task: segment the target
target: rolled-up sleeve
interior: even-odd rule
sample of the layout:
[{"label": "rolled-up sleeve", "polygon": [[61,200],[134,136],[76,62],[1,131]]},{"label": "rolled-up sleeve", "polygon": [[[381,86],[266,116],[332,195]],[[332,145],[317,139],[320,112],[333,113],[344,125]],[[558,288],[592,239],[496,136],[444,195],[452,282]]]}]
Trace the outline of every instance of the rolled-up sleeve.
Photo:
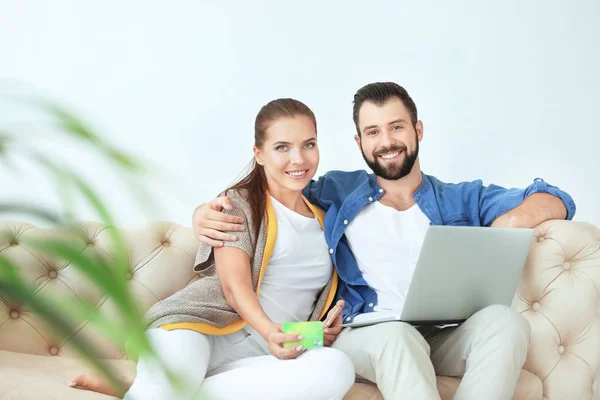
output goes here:
[{"label": "rolled-up sleeve", "polygon": [[563,203],[567,211],[567,215],[566,219],[570,220],[574,217],[576,210],[575,202],[569,194],[555,186],[551,185],[540,178],[536,178],[531,185],[523,189],[506,189],[500,186],[495,185],[485,186],[481,187],[479,202],[480,218],[483,226],[487,226],[491,225],[495,219],[518,206],[528,197],[536,193],[547,193],[559,198]]}]

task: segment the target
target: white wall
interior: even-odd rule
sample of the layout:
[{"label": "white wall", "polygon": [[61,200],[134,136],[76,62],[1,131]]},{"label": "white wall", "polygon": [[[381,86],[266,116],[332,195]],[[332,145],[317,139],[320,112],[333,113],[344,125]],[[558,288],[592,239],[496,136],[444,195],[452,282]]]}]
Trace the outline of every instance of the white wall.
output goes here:
[{"label": "white wall", "polygon": [[[276,2],[120,1],[86,2],[71,0],[5,2],[0,2],[0,76],[4,92],[26,91],[54,96],[78,111],[114,142],[167,171],[154,187],[161,204],[161,213],[144,215],[90,156],[57,143],[54,155],[80,166],[110,200],[122,225],[142,223],[148,219],[168,219],[189,226],[193,206],[214,196],[238,175],[251,156],[254,115],[263,104],[276,97],[295,97],[307,103],[317,113],[322,161],[320,171],[363,168],[363,161],[352,138],[351,100],[355,91],[366,83],[388,79],[405,86],[416,102],[426,130],[421,149],[422,170],[448,181],[481,179],[506,186],[524,186],[539,176],[571,193],[578,205],[577,219],[600,225],[600,190],[597,116],[600,102],[600,4],[595,0],[561,1],[354,2]],[[28,194],[29,198],[42,203],[54,202],[47,185],[35,178],[16,177],[5,169],[0,169],[1,199]],[[5,122],[16,118],[8,105],[0,114]],[[94,219],[87,211],[81,212],[81,219]]]}]

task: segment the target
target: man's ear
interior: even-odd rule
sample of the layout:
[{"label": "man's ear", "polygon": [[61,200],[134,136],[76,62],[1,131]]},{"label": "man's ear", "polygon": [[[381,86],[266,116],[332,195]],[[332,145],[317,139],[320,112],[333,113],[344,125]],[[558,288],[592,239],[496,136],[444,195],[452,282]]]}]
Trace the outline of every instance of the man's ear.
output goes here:
[{"label": "man's ear", "polygon": [[361,137],[359,135],[355,135],[354,138],[357,145],[360,151],[361,150],[362,152],[361,141]]},{"label": "man's ear", "polygon": [[415,126],[418,139],[419,142],[421,142],[423,138],[424,131],[424,127],[422,122],[420,119],[416,124]]}]

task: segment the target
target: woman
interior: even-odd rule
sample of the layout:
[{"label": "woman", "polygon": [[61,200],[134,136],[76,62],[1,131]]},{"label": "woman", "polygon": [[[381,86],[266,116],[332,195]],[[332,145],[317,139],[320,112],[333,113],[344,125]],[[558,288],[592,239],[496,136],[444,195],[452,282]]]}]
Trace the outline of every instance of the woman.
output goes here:
[{"label": "woman", "polygon": [[[153,346],[169,368],[184,379],[192,389],[192,395],[184,395],[173,388],[160,369],[148,360],[141,359],[137,366],[137,376],[123,399],[191,399],[198,391],[212,399],[342,399],[354,381],[354,371],[350,359],[343,353],[327,347],[306,351],[301,346],[285,348],[284,342],[297,342],[301,336],[282,333],[280,324],[289,321],[321,320],[333,301],[337,280],[322,231],[323,213],[302,197],[302,190],[316,173],[319,161],[314,113],[305,105],[294,99],[277,99],[264,106],[256,117],[253,169],[245,178],[226,191],[234,205],[231,213],[246,219],[246,230],[236,233],[239,239],[214,249],[201,244],[198,252],[194,269],[205,277],[155,305],[146,313],[150,328],[147,333]],[[70,385],[112,394],[109,386],[92,377],[78,376]],[[325,335],[326,347],[334,340],[341,324],[341,317],[337,317],[330,334]]]}]

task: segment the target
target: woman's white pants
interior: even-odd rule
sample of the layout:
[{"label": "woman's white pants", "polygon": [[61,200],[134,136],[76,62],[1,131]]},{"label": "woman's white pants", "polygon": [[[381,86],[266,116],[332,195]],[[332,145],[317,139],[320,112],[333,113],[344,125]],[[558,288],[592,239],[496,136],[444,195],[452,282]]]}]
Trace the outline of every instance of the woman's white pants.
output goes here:
[{"label": "woman's white pants", "polygon": [[354,382],[355,377],[353,365],[348,356],[338,350],[330,348],[311,349],[293,360],[281,360],[271,355],[266,355],[262,347],[245,330],[224,336],[211,336],[188,330],[176,330],[168,331],[159,328],[148,330],[147,335],[153,347],[169,369],[183,379],[187,387],[185,392],[173,387],[161,368],[153,360],[141,358],[138,363],[135,381],[125,396],[124,400],[190,400],[194,399],[225,400],[255,399],[292,400],[341,400]]}]

